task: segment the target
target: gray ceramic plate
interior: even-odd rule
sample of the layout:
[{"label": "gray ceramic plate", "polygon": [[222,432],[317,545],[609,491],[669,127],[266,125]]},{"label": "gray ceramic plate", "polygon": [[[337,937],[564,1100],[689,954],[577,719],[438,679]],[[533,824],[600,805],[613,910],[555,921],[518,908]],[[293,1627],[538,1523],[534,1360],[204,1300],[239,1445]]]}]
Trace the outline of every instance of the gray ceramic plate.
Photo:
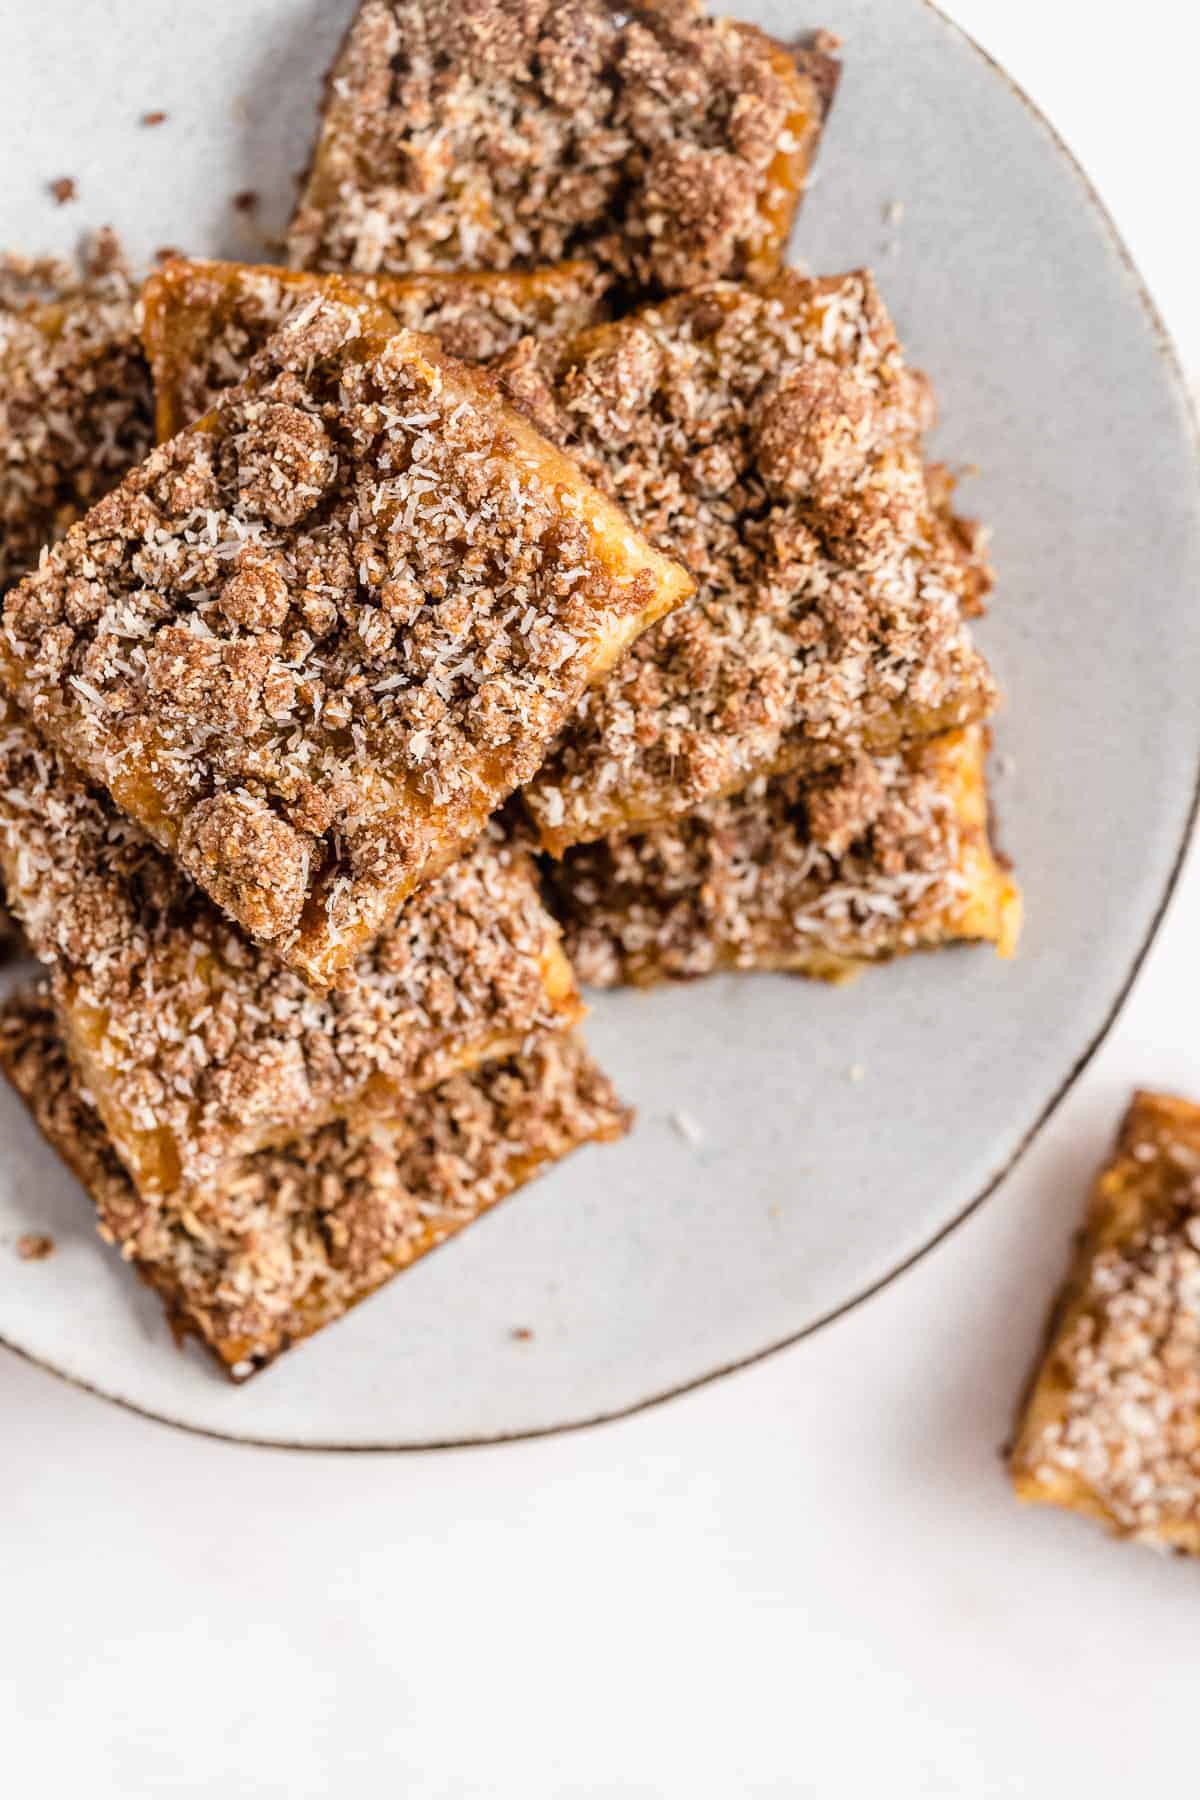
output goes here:
[{"label": "gray ceramic plate", "polygon": [[[660,995],[614,997],[595,1007],[591,1042],[640,1112],[638,1131],[619,1148],[586,1153],[479,1224],[341,1323],[240,1391],[225,1386],[198,1354],[175,1352],[154,1301],[93,1236],[89,1207],[7,1093],[1,1097],[0,1244],[30,1229],[53,1232],[59,1253],[40,1266],[0,1253],[0,1337],[14,1348],[108,1396],[181,1424],[225,1435],[306,1445],[413,1446],[548,1431],[639,1407],[796,1338],[887,1280],[989,1193],[1044,1120],[1110,1023],[1155,928],[1189,827],[1200,755],[1200,635],[1193,623],[1200,578],[1200,523],[1188,406],[1157,323],[1110,225],[1060,144],[1000,72],[923,0],[822,0],[820,20],[844,36],[847,70],[799,237],[804,256],[824,272],[873,261],[914,360],[933,372],[942,403],[941,451],[980,466],[968,503],[993,523],[1001,586],[982,634],[1011,696],[999,741],[1016,768],[997,785],[1003,833],[1027,891],[1028,927],[1016,965],[966,950],[896,965],[839,992],[772,977],[719,980]],[[279,229],[308,139],[317,84],[351,0],[262,0],[226,8],[185,0],[147,42],[144,0],[80,9],[73,0],[6,5],[0,23],[0,97],[6,142],[0,242],[65,247],[81,224],[113,220],[139,255],[171,242],[208,254],[262,254],[231,195],[255,187],[263,226]],[[814,21],[788,3],[733,7],[784,37]],[[55,210],[43,184],[62,173],[78,178],[78,206]],[[681,1109],[704,1125],[699,1145],[672,1128]],[[171,116],[154,132],[136,122],[157,107]]]}]

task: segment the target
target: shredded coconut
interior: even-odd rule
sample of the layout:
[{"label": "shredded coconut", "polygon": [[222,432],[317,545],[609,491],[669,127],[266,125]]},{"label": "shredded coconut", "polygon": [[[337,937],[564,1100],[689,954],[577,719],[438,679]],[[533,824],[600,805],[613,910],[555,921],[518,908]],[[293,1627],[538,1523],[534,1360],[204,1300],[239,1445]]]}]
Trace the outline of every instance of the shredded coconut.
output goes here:
[{"label": "shredded coconut", "polygon": [[97,1209],[100,1232],[163,1298],[173,1329],[201,1337],[235,1381],[252,1374],[284,1349],[339,1317],[366,1295],[547,1166],[584,1143],[617,1138],[627,1127],[629,1117],[582,1046],[562,1034],[537,1040],[520,1054],[469,1075],[457,1075],[383,1122],[326,1125],[295,1151],[268,1149],[244,1158],[227,1180],[220,1212],[139,1197],[79,1087],[45,996],[33,991],[8,1002],[0,1015],[0,1062],[46,1136],[88,1188]]},{"label": "shredded coconut", "polygon": [[786,49],[749,24],[708,17],[700,0],[526,0],[518,7],[501,0],[364,0],[332,74],[313,165],[289,233],[290,260],[297,266],[365,272],[526,267],[584,254],[636,283],[671,290],[724,276],[759,278],[778,266],[838,72],[828,49]]},{"label": "shredded coconut", "polygon": [[965,623],[991,585],[981,532],[951,512],[949,477],[923,462],[920,438],[931,417],[928,386],[906,367],[885,309],[868,274],[809,281],[789,273],[759,292],[724,284],[677,298],[559,345],[525,343],[500,365],[506,388],[542,431],[564,445],[655,544],[678,555],[698,581],[695,597],[638,641],[607,682],[589,692],[568,732],[529,787],[528,801],[549,850],[682,813],[763,773],[819,768],[863,750],[880,753],[985,716],[995,703],[995,687]]},{"label": "shredded coconut", "polygon": [[546,867],[547,889],[564,922],[568,953],[582,981],[599,987],[705,975],[721,968],[781,968],[837,980],[863,964],[957,938],[989,939],[1011,952],[1019,919],[1017,890],[988,843],[983,728],[975,727],[886,759],[863,759],[805,783],[795,776],[756,782],[735,796],[709,803],[689,816],[640,834],[575,847]]},{"label": "shredded coconut", "polygon": [[[631,534],[623,517],[498,397],[486,379],[352,290],[335,284],[284,326],[202,423],[159,447],[4,599],[0,667],[25,712],[247,930],[317,982],[327,982],[394,917],[402,901],[471,841],[503,797],[530,776],[600,666],[689,590],[683,571]],[[381,693],[379,680],[400,673],[405,684]]]}]

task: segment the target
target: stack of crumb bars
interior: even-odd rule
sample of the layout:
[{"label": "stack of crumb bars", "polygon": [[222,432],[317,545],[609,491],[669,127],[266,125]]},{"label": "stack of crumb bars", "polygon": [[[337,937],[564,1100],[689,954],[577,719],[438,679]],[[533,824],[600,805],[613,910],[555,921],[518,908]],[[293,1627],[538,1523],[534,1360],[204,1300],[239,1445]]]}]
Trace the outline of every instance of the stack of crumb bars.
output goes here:
[{"label": "stack of crumb bars", "polygon": [[832,40],[787,47],[686,0],[365,0],[338,55],[282,268],[168,259],[139,290],[105,233],[80,271],[9,257],[0,271],[0,864],[9,905],[45,974],[3,1010],[0,1059],[45,1134],[90,1191],[104,1235],[161,1295],[176,1332],[197,1334],[236,1380],[249,1375],[576,1146],[620,1136],[629,1116],[579,1038],[580,989],[764,968],[839,979],[869,962],[966,938],[1013,949],[1020,899],[989,838],[985,754],[997,687],[970,634],[991,582],[981,531],[953,511],[951,477],[922,450],[934,408],[868,272],[802,278],[781,257],[838,79]]}]

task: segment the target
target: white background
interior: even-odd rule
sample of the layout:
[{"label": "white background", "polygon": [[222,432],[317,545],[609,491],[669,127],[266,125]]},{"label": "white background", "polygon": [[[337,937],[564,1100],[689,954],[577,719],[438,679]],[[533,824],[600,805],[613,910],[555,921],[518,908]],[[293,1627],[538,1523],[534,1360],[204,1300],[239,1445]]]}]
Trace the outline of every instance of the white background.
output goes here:
[{"label": "white background", "polygon": [[[997,1455],[1094,1167],[1134,1083],[1200,1094],[1200,1027],[1195,1018],[1200,871],[1193,857],[1148,967],[1108,1044],[1014,1176],[978,1215],[899,1283],[814,1339],[726,1382],[614,1427],[524,1446],[413,1457],[308,1456],[230,1448],[139,1421],[0,1353],[0,1791],[22,1800],[73,1792],[92,1800],[172,1796],[545,1800],[572,1795],[737,1800],[742,1796],[1110,1796],[1195,1789],[1194,1685],[1200,1664],[1200,1572],[1011,1501]],[[1135,14],[1077,0],[958,0],[947,9],[1013,73],[1081,157],[1156,296],[1187,366],[1200,372],[1200,264],[1195,246],[1195,41],[1180,0],[1143,0]]]}]

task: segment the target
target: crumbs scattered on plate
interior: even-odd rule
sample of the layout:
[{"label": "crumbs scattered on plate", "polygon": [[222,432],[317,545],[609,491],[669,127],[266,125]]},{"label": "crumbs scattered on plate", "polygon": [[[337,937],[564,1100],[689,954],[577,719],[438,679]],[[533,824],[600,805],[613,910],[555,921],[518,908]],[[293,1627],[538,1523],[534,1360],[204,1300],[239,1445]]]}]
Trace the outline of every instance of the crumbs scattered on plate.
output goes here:
[{"label": "crumbs scattered on plate", "polygon": [[54,1238],[48,1234],[34,1233],[26,1233],[17,1238],[15,1247],[17,1256],[22,1260],[29,1262],[40,1262],[48,1259],[55,1252],[56,1246]]}]

